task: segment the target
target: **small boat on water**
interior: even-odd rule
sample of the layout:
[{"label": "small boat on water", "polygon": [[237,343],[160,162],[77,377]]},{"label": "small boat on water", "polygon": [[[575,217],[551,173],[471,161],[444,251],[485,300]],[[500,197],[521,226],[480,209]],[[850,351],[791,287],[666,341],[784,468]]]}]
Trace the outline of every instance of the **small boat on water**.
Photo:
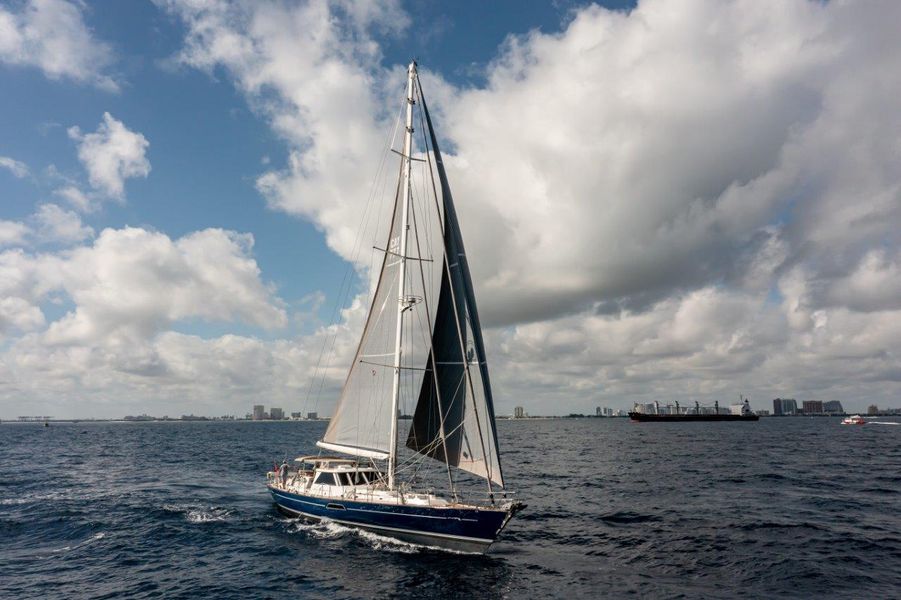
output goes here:
[{"label": "small boat on water", "polygon": [[859,415],[851,415],[853,416],[845,417],[841,422],[841,424],[846,425],[866,425],[866,420]]},{"label": "small boat on water", "polygon": [[[381,250],[381,266],[361,339],[328,428],[317,446],[338,455],[303,456],[269,473],[267,487],[280,511],[313,521],[326,520],[418,544],[466,552],[485,552],[524,504],[513,501],[502,474],[485,350],[466,254],[442,158],[417,73],[415,61],[408,66],[404,144],[400,156],[400,170],[387,242]],[[425,487],[418,478],[423,462],[437,466],[439,484],[447,488],[444,494],[434,492],[435,478]],[[412,419],[400,421],[402,396],[416,404]],[[423,126],[423,152],[414,157],[414,124]],[[415,186],[410,183],[413,160],[429,174]],[[403,448],[397,447],[401,424],[409,428]],[[480,482],[478,495],[465,487]],[[418,105],[420,119],[414,123],[414,111]],[[432,194],[424,204],[423,189]]]}]

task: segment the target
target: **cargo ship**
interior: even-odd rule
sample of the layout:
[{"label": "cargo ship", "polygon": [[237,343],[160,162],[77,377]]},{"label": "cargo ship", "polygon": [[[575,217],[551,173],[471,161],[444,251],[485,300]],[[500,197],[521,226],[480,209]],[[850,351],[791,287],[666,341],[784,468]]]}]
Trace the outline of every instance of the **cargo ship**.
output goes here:
[{"label": "cargo ship", "polygon": [[628,413],[631,420],[638,422],[677,422],[700,421],[759,421],[759,416],[752,413],[748,399],[740,398],[740,404],[732,406],[730,413],[720,413],[718,401],[714,404],[714,412],[703,412],[697,401],[694,408],[682,409],[676,401],[675,406],[675,412],[660,412],[659,402],[654,402],[654,412],[647,412],[636,410]]}]

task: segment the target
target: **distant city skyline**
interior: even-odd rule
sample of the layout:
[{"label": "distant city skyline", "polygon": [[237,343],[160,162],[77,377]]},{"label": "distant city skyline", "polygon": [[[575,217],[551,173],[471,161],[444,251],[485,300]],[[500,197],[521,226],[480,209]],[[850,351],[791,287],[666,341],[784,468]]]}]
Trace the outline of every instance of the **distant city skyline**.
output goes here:
[{"label": "distant city skyline", "polygon": [[841,404],[848,412],[901,404],[901,184],[896,148],[901,126],[895,98],[901,97],[901,3],[779,2],[494,2],[488,15],[479,3],[343,2],[94,2],[21,0],[0,5],[0,405],[3,420],[25,414],[79,417],[240,413],[260,401],[290,412],[331,414],[363,325],[379,231],[393,188],[372,184],[398,158],[388,152],[407,62],[416,56],[442,140],[485,336],[489,369],[497,414],[594,414],[597,406],[626,411],[635,403],[729,404],[742,393],[756,410],[770,410],[773,397]]}]

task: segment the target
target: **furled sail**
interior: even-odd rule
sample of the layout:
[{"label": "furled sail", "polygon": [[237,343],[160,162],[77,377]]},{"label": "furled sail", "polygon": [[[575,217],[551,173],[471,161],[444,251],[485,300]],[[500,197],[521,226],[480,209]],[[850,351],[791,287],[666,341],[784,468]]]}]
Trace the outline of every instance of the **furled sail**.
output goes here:
[{"label": "furled sail", "polygon": [[322,448],[359,456],[381,459],[387,458],[390,451],[390,435],[393,416],[389,399],[392,393],[395,339],[398,314],[398,300],[404,293],[399,277],[400,255],[401,202],[396,199],[390,230],[388,247],[384,255],[376,288],[356,354],[342,390],[335,412],[321,441],[316,443]]},{"label": "furled sail", "polygon": [[446,174],[429,113],[420,87],[420,97],[441,187],[445,265],[432,335],[431,351],[406,445],[414,451],[483,477],[502,487],[503,483],[494,420],[493,404],[484,347],[469,268]]}]

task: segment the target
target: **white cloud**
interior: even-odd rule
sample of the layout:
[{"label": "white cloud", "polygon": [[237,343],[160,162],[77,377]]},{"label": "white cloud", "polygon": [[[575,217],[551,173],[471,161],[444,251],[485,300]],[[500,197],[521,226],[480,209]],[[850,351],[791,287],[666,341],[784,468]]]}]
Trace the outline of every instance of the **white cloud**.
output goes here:
[{"label": "white cloud", "polygon": [[77,126],[68,129],[69,137],[78,142],[78,156],[88,173],[91,186],[112,198],[123,199],[125,180],[134,177],[147,177],[151,168],[149,160],[145,156],[149,143],[141,133],[131,131],[108,113],[104,113],[103,120],[95,133],[83,134]]},{"label": "white cloud", "polygon": [[[790,0],[774,8],[764,3],[673,4],[657,0],[624,14],[591,6],[579,9],[561,32],[511,37],[485,71],[487,85],[457,89],[427,70],[422,76],[445,151],[489,340],[489,355],[499,413],[521,404],[533,413],[584,411],[601,404],[625,407],[634,400],[729,401],[742,391],[761,409],[776,395],[846,400],[852,409],[897,399],[901,316],[898,289],[901,180],[896,163],[901,120],[893,99],[901,96],[901,42],[894,31],[901,9],[893,4],[848,5]],[[183,319],[244,320],[261,327],[284,323],[284,310],[261,279],[244,238],[224,231],[172,240],[149,231],[104,230],[91,246],[40,258],[13,251],[0,254],[0,297],[20,298],[31,308],[54,292],[68,294],[76,308],[46,328],[31,324],[0,361],[0,378],[40,398],[90,390],[100,398],[154,398],[168,407],[187,397],[209,407],[249,405],[248,395],[300,403],[324,336],[338,335],[329,383],[342,380],[366,304],[360,297],[338,325],[298,339],[269,341],[231,335],[205,339],[172,330]],[[180,62],[211,72],[222,69],[289,147],[289,164],[264,174],[257,183],[273,208],[312,220],[335,250],[365,273],[368,263],[354,251],[358,225],[402,89],[403,67],[384,67],[375,32],[405,21],[396,2],[338,5],[315,1],[289,5],[166,2],[188,30]],[[27,376],[39,365],[51,374],[39,388]],[[91,184],[113,197],[117,188],[99,177]]]},{"label": "white cloud", "polygon": [[894,256],[890,256],[885,249],[874,249],[865,255],[857,267],[845,277],[834,280],[828,293],[828,299],[835,305],[848,307],[856,311],[866,312],[901,309],[901,252],[897,248]]},{"label": "white cloud", "polygon": [[[238,400],[253,380],[258,384],[266,378],[275,398],[297,392],[297,384],[290,383],[304,377],[312,363],[293,363],[296,374],[288,373],[293,341],[264,342],[247,337],[225,336],[208,340],[171,331],[180,324],[196,321],[244,323],[250,327],[277,330],[289,322],[282,302],[261,279],[259,268],[252,256],[253,236],[216,229],[195,232],[178,239],[139,228],[105,229],[90,245],[34,255],[17,248],[0,253],[0,334],[27,333],[11,340],[0,354],[0,406],[11,411],[24,395],[36,401],[56,402],[57,411],[67,409],[58,403],[69,394],[88,393],[114,401],[130,390],[140,402],[167,398],[174,402],[210,400],[220,407],[224,391]],[[41,305],[53,301],[72,305],[66,314],[46,324]],[[114,405],[109,409],[117,413],[122,409]]]},{"label": "white cloud", "polygon": [[287,322],[285,312],[272,296],[272,291],[260,282],[258,265],[249,255],[253,242],[253,236],[215,229],[200,231],[176,240],[138,228],[108,229],[101,232],[92,246],[74,249],[56,265],[60,285],[73,300],[77,308],[49,326],[45,338],[48,344],[95,344],[102,340],[141,340],[157,334],[178,321],[191,318],[219,321],[241,321],[264,328],[279,328]]},{"label": "white cloud", "polygon": [[83,225],[80,217],[74,212],[65,210],[54,204],[42,204],[38,209],[34,216],[38,226],[37,232],[42,241],[66,244],[81,241],[94,235],[94,231],[91,227]]},{"label": "white cloud", "polygon": [[[895,160],[901,120],[891,99],[901,95],[901,43],[894,30],[901,8],[890,3],[855,6],[794,0],[773,8],[765,3],[672,4],[651,0],[624,14],[592,6],[577,10],[562,32],[509,37],[485,72],[486,87],[454,89],[433,72],[422,73],[440,134],[449,142],[444,150],[486,324],[510,326],[492,334],[515,359],[496,359],[497,379],[524,393],[518,379],[568,391],[571,380],[593,386],[589,398],[665,393],[676,380],[681,394],[724,394],[741,379],[750,391],[756,381],[771,381],[773,389],[839,393],[856,379],[852,368],[832,362],[842,339],[855,341],[855,355],[865,357],[869,394],[884,395],[894,388],[888,366],[900,341],[894,327],[880,328],[895,310],[896,251],[901,221],[901,181]],[[182,62],[210,71],[221,66],[290,146],[288,167],[265,174],[257,183],[273,207],[308,218],[324,231],[328,244],[363,270],[368,266],[353,248],[390,117],[400,95],[403,68],[382,68],[373,23],[350,25],[324,3],[303,3],[294,8],[168,3],[189,26]],[[547,331],[558,358],[547,365],[548,346],[528,343],[535,331]],[[843,327],[885,333],[863,337]],[[877,240],[892,251],[872,253]]]},{"label": "white cloud", "polygon": [[0,156],[0,167],[7,169],[17,178],[23,178],[29,175],[29,171],[28,166],[24,163],[5,156]]},{"label": "white cloud", "polygon": [[7,246],[13,246],[23,244],[26,238],[30,233],[30,228],[23,223],[15,221],[4,220],[0,220],[0,247]]},{"label": "white cloud", "polygon": [[85,213],[92,212],[97,209],[97,203],[74,185],[67,185],[54,191],[54,194],[58,195],[66,200],[75,208],[80,211]]},{"label": "white cloud", "polygon": [[113,61],[113,54],[109,45],[94,39],[83,18],[83,4],[56,0],[27,0],[17,12],[0,6],[0,62],[16,65],[38,67],[51,81],[66,78],[82,83],[88,83],[108,91],[118,91],[118,85],[105,71]]},{"label": "white cloud", "polygon": [[44,325],[44,315],[38,307],[34,306],[25,299],[14,297],[4,297],[0,299],[0,334],[3,334],[10,330],[16,329],[23,331],[33,330]]}]

